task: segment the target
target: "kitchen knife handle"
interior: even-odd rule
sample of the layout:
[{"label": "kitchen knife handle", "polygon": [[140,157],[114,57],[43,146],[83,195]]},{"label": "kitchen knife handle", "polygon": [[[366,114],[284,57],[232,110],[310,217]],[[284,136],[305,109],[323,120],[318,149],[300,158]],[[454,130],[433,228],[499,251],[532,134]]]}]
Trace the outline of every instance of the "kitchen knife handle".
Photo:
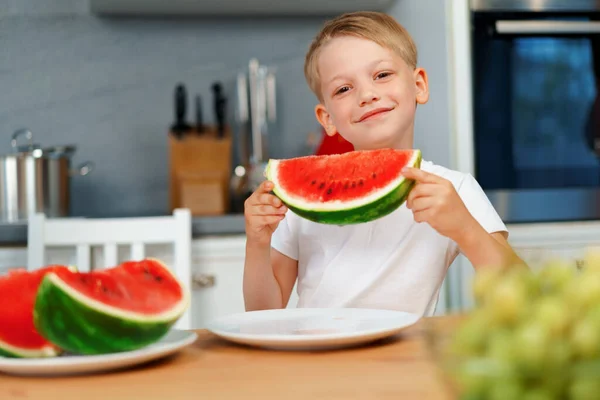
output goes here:
[{"label": "kitchen knife handle", "polygon": [[176,122],[178,125],[184,123],[185,117],[187,110],[187,92],[185,87],[182,83],[176,86],[175,95],[175,110]]}]

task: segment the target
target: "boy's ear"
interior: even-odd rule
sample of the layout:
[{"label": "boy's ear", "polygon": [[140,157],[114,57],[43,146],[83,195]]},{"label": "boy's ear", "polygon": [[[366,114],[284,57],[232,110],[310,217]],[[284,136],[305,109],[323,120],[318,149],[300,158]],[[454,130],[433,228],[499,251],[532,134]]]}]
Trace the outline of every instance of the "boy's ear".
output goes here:
[{"label": "boy's ear", "polygon": [[327,135],[332,136],[337,132],[337,130],[332,120],[330,115],[323,104],[320,103],[315,106],[315,114],[317,119],[321,125],[326,131]]},{"label": "boy's ear", "polygon": [[425,69],[421,68],[416,68],[414,72],[415,83],[416,87],[416,102],[419,104],[426,104],[429,98],[428,77]]}]

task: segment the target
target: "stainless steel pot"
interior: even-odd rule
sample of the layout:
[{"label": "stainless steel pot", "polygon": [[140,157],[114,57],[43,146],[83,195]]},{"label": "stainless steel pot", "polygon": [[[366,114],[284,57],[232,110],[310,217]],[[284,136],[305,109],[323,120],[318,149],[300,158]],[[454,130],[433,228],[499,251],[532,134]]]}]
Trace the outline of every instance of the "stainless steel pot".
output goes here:
[{"label": "stainless steel pot", "polygon": [[[33,136],[30,130],[24,129],[15,131],[11,138],[12,153],[0,156],[0,219],[6,222],[18,222],[27,220],[29,216],[37,212],[43,212],[49,217],[64,217],[69,215],[70,201],[70,176],[84,176],[93,170],[94,164],[90,162],[83,163],[76,169],[71,169],[71,158],[76,150],[75,146],[56,146],[42,149],[39,145],[33,143]],[[28,145],[18,145],[18,140],[23,137],[27,139]]]}]

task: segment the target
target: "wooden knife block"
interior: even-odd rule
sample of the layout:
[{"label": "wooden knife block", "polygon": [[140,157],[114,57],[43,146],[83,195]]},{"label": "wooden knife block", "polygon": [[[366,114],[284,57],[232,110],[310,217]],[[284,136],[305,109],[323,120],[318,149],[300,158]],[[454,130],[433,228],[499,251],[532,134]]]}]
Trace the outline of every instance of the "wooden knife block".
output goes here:
[{"label": "wooden knife block", "polygon": [[188,131],[179,138],[171,132],[168,136],[169,144],[169,154],[170,180],[169,191],[171,212],[176,208],[189,208],[193,216],[220,215],[228,212],[230,199],[229,184],[231,177],[231,154],[232,142],[230,130],[228,126],[222,139],[217,136],[215,127],[207,126],[201,134],[196,131]]}]

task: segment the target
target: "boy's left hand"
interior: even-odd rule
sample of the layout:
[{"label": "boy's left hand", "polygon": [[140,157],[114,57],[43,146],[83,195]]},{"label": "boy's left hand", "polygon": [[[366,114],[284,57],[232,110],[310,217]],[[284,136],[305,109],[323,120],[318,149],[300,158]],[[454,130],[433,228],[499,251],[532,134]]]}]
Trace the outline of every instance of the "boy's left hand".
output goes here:
[{"label": "boy's left hand", "polygon": [[456,241],[466,229],[468,229],[474,219],[467,209],[451,182],[439,176],[427,172],[420,169],[407,167],[401,172],[406,178],[415,180],[416,184],[410,193],[407,199],[407,206],[413,213],[415,222],[426,222],[442,235],[450,238]]}]

